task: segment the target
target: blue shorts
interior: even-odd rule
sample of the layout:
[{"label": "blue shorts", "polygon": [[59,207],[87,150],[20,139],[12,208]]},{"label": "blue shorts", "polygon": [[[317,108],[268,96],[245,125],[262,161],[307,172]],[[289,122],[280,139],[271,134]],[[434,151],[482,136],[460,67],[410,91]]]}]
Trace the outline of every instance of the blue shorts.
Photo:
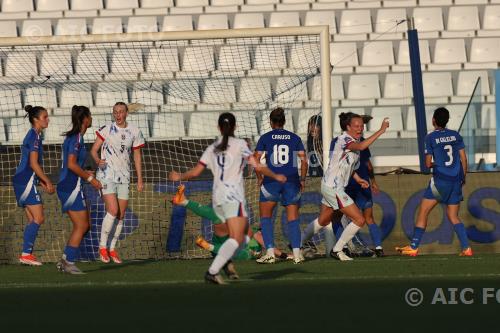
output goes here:
[{"label": "blue shorts", "polygon": [[70,193],[57,190],[57,194],[59,199],[61,203],[62,212],[73,211],[80,211],[87,210],[86,200],[83,191],[79,188],[74,190],[74,191]]},{"label": "blue shorts", "polygon": [[284,206],[299,204],[301,196],[300,186],[300,182],[290,182],[280,183],[276,181],[266,183],[261,186],[260,195],[260,202],[280,202]]},{"label": "blue shorts", "polygon": [[357,207],[361,210],[365,210],[365,209],[373,207],[373,204],[371,188],[364,189],[362,188],[353,189],[349,187],[346,188],[346,193],[353,199]]},{"label": "blue shorts", "polygon": [[14,190],[18,207],[24,207],[27,205],[37,205],[42,204],[41,196],[37,189],[35,185],[31,182],[26,185],[20,185],[14,184]]},{"label": "blue shorts", "polygon": [[424,198],[436,200],[441,203],[448,205],[456,205],[463,201],[462,187],[462,183],[459,181],[447,181],[436,179],[433,177],[430,181],[428,186],[424,194]]}]

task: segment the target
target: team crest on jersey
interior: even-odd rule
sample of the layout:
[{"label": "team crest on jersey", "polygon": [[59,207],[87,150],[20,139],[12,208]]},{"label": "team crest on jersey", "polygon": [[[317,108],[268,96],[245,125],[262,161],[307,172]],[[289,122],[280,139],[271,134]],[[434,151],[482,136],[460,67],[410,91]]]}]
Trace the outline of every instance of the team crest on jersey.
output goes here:
[{"label": "team crest on jersey", "polygon": [[126,138],[125,134],[122,134],[121,137],[122,140],[125,140]]}]

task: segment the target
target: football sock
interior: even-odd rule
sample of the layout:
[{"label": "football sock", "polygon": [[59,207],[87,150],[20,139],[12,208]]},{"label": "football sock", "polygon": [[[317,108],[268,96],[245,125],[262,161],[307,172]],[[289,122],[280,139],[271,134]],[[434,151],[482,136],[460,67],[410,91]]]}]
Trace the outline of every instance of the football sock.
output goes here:
[{"label": "football sock", "polygon": [[74,263],[76,260],[78,255],[79,249],[79,248],[67,245],[64,250],[63,259],[70,263]]},{"label": "football sock", "polygon": [[418,248],[422,238],[425,231],[425,228],[418,227],[414,227],[414,230],[412,239],[410,245],[412,249],[416,249]]},{"label": "football sock", "polygon": [[32,253],[33,251],[34,244],[37,236],[40,225],[34,221],[31,221],[26,227],[24,231],[23,241],[23,245],[22,254],[24,255],[28,255]]},{"label": "football sock", "polygon": [[185,207],[190,210],[197,215],[201,217],[206,218],[212,222],[215,223],[220,223],[220,220],[212,207],[205,205],[201,205],[200,203],[190,200],[188,200],[188,202]]},{"label": "football sock", "polygon": [[307,241],[315,234],[319,232],[323,227],[318,223],[318,218],[316,218],[316,219],[308,224],[303,232],[301,236],[301,241],[302,245]]},{"label": "football sock", "polygon": [[110,250],[114,250],[117,242],[121,234],[123,226],[123,220],[119,220],[116,226],[115,230],[110,246]]},{"label": "football sock", "polygon": [[264,242],[265,249],[274,248],[274,235],[273,231],[274,231],[272,218],[268,217],[262,217],[261,220],[261,226],[262,234]]},{"label": "football sock", "polygon": [[381,247],[382,241],[381,231],[379,227],[376,223],[372,223],[374,224],[368,224],[369,232],[373,242],[376,248]]},{"label": "football sock", "polygon": [[327,257],[333,248],[335,243],[335,238],[334,236],[332,223],[331,223],[324,227],[324,228],[325,248]]},{"label": "football sock", "polygon": [[290,241],[292,249],[300,249],[301,238],[300,221],[297,219],[292,221],[288,221],[287,225],[288,233],[288,237]]},{"label": "football sock", "polygon": [[341,219],[341,224],[344,229],[351,221],[351,220],[347,215],[343,215]]},{"label": "football sock", "polygon": [[337,241],[334,248],[333,249],[334,252],[338,252],[342,250],[344,246],[345,245],[351,240],[360,229],[361,228],[354,223],[350,223],[344,230],[341,236]]},{"label": "football sock", "polygon": [[459,239],[461,246],[462,249],[465,249],[469,247],[469,244],[465,228],[463,223],[459,222],[461,223],[455,224],[453,226],[455,231]]},{"label": "football sock", "polygon": [[212,242],[213,248],[211,251],[214,256],[217,254],[219,250],[222,245],[229,237],[230,236],[218,236],[214,234],[212,237]]},{"label": "football sock", "polygon": [[210,274],[214,275],[218,274],[221,268],[226,264],[228,260],[230,260],[235,253],[239,246],[238,242],[232,238],[228,238],[222,245],[219,250],[217,255],[214,259],[211,265],[208,270]]},{"label": "football sock", "polygon": [[100,243],[99,244],[100,248],[107,248],[107,243],[109,234],[113,226],[115,218],[116,217],[108,213],[107,212],[102,222],[100,239]]}]

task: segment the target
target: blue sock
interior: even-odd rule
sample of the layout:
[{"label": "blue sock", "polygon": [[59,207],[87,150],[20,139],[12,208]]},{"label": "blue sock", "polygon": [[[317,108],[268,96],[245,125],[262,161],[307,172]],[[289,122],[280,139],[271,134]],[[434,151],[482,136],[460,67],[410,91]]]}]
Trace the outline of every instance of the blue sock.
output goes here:
[{"label": "blue sock", "polygon": [[414,227],[414,231],[412,239],[410,245],[412,249],[416,249],[418,248],[422,238],[425,231],[425,229],[423,228],[418,227]]},{"label": "blue sock", "polygon": [[73,263],[76,261],[78,255],[79,249],[79,248],[67,245],[64,250],[64,253],[66,261]]},{"label": "blue sock", "polygon": [[23,248],[22,252],[24,253],[31,254],[33,251],[34,244],[37,236],[40,225],[33,221],[27,225],[24,232],[23,241]]},{"label": "blue sock", "polygon": [[292,221],[288,221],[287,225],[288,229],[288,237],[290,241],[292,249],[295,248],[300,248],[301,242],[301,236],[300,223],[298,219]]},{"label": "blue sock", "polygon": [[341,223],[333,223],[332,225],[334,234],[337,240],[339,239],[344,229]]},{"label": "blue sock", "polygon": [[455,231],[459,239],[461,246],[462,249],[465,249],[469,247],[469,244],[465,228],[463,223],[459,223],[453,225]]},{"label": "blue sock", "polygon": [[372,223],[374,224],[368,224],[370,235],[375,246],[376,247],[381,247],[382,245],[382,240],[381,231],[379,227],[376,223]]},{"label": "blue sock", "polygon": [[262,218],[261,219],[261,226],[264,245],[266,249],[270,248],[274,248],[274,233],[273,222],[271,218],[269,217],[264,217]]}]

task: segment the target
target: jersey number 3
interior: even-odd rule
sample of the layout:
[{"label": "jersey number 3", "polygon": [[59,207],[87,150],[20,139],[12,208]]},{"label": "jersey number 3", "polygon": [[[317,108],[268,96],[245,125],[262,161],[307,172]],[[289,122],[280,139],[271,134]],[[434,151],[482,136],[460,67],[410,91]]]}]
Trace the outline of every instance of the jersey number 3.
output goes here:
[{"label": "jersey number 3", "polygon": [[274,145],[273,148],[273,163],[274,165],[283,164],[287,164],[289,161],[289,146],[285,145]]},{"label": "jersey number 3", "polygon": [[451,145],[445,145],[444,148],[446,151],[449,158],[449,160],[445,162],[445,166],[449,166],[453,164],[453,149]]}]

